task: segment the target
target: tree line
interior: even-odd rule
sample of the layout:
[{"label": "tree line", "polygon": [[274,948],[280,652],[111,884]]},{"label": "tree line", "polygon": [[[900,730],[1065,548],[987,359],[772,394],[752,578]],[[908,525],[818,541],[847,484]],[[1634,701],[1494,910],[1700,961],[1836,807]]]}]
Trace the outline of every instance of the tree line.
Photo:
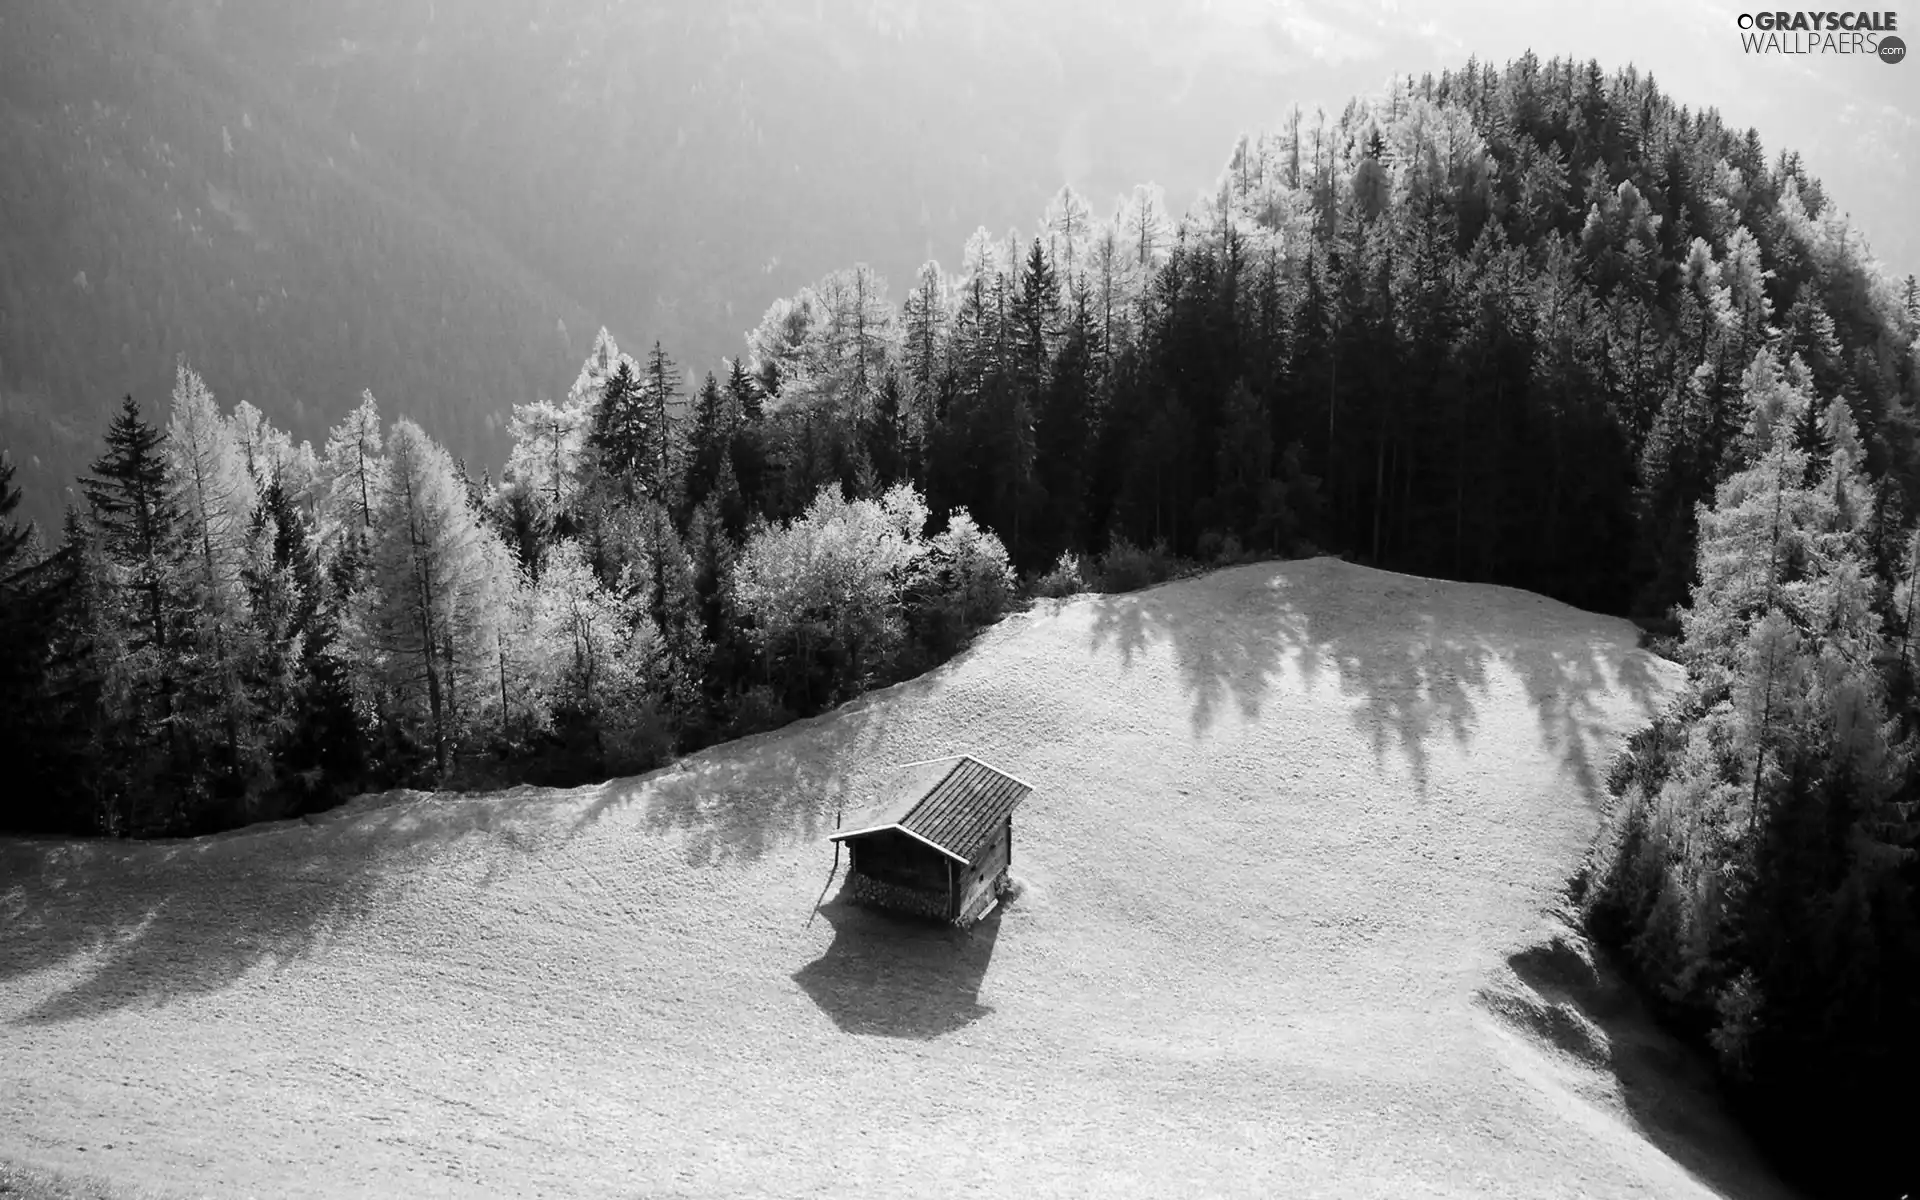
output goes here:
[{"label": "tree line", "polygon": [[1890,281],[1797,158],[1670,100],[1643,74],[1528,57],[1398,82],[1381,98],[1238,141],[1217,184],[1177,216],[1156,188],[1139,187],[1103,218],[1064,188],[1030,234],[976,232],[954,272],[928,262],[898,303],[870,268],[839,270],[768,309],[739,356],[692,386],[661,345],[634,359],[603,331],[566,394],[515,405],[503,477],[473,479],[411,421],[386,423],[369,395],[318,451],[293,444],[244,403],[223,414],[183,365],[164,432],[127,404],[55,548],[15,528],[3,544],[10,736],[41,782],[7,822],[150,833],[245,819],[270,795],[512,776],[563,779],[642,768],[691,746],[809,713],[939,660],[1023,590],[1056,594],[1163,578],[1180,561],[1226,562],[1323,548],[1391,569],[1522,587],[1642,621],[1690,668],[1685,693],[1615,768],[1616,810],[1575,890],[1591,930],[1709,1054],[1752,1119],[1851,1132],[1852,1165],[1895,1173],[1900,1113],[1868,1099],[1915,1078],[1914,581],[1916,285]]}]

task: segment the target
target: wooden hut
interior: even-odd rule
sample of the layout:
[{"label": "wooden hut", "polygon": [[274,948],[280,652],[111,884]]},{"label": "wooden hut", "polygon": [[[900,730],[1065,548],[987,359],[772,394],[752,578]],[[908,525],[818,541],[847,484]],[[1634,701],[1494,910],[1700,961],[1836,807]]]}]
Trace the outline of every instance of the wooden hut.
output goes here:
[{"label": "wooden hut", "polygon": [[903,766],[877,805],[849,820],[831,839],[845,844],[850,854],[848,890],[853,901],[967,925],[991,909],[1003,890],[1011,860],[1013,810],[1033,789],[1027,784],[972,757],[961,754]]}]

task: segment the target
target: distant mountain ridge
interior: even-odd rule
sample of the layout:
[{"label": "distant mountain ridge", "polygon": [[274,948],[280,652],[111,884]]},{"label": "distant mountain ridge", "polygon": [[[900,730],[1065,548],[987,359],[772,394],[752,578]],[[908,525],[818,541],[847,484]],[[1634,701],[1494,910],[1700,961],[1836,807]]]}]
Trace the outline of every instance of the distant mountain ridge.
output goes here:
[{"label": "distant mountain ridge", "polygon": [[54,519],[74,473],[92,458],[109,408],[126,392],[158,407],[180,353],[202,369],[226,402],[246,398],[288,423],[298,436],[318,438],[369,387],[394,409],[430,423],[458,454],[478,460],[497,459],[507,444],[495,418],[514,401],[562,385],[593,328],[588,310],[499,244],[488,231],[327,121],[284,101],[241,70],[137,14],[32,0],[0,23],[0,278],[0,439],[19,463],[32,515]]}]

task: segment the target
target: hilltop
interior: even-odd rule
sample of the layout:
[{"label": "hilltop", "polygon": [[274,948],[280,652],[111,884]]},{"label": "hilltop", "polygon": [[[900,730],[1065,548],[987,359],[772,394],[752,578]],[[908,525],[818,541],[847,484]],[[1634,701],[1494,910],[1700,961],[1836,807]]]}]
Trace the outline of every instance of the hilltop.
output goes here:
[{"label": "hilltop", "polygon": [[[330,1196],[408,1185],[435,1194],[870,1195],[927,1192],[1397,1196],[1784,1196],[1716,1108],[1699,1067],[1653,1028],[1556,914],[1563,883],[1597,829],[1609,756],[1679,686],[1680,669],[1637,648],[1633,626],[1513,589],[1432,581],[1323,560],[1239,567],[1133,594],[1050,601],[1001,622],[951,664],[807,722],[699,753],[660,773],[574,790],[368,796],[326,815],[201,839],[143,844],[0,841],[0,1158],[180,1191]],[[1016,817],[1013,899],[969,935],[903,926],[829,898],[809,922],[833,856],[823,835],[896,762],[965,750],[1023,776],[1038,789]]]}]

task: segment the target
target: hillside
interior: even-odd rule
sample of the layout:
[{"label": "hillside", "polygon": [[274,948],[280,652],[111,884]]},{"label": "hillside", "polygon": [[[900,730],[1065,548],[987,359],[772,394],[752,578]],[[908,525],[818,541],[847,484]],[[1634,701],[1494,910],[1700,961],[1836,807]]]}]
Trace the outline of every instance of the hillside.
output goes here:
[{"label": "hillside", "polygon": [[[1634,647],[1633,627],[1511,589],[1436,582],[1322,560],[1244,567],[1131,595],[1074,598],[1005,620],[952,664],[814,720],[702,753],[658,774],[565,792],[368,797],[323,817],[198,840],[148,844],[0,842],[0,1158],[205,1194],[339,1195],[393,1189],[453,1195],[1127,1194],[1358,1196],[1783,1196],[1718,1114],[1685,1056],[1656,1034],[1552,914],[1563,881],[1594,833],[1608,756],[1679,684],[1679,669]],[[893,763],[965,749],[1037,785],[1015,822],[1016,897],[969,936],[906,928],[833,900],[808,921],[832,858],[823,834]]]},{"label": "hillside", "polygon": [[55,525],[73,479],[93,458],[113,407],[129,392],[155,410],[171,383],[175,356],[184,354],[230,393],[275,412],[298,437],[320,440],[368,387],[395,409],[433,426],[457,454],[496,468],[508,445],[500,423],[511,403],[562,387],[596,328],[586,310],[467,216],[346,130],[277,95],[245,67],[176,36],[151,16],[107,5],[28,2],[0,14],[0,346],[0,443],[19,465],[29,514]]}]

